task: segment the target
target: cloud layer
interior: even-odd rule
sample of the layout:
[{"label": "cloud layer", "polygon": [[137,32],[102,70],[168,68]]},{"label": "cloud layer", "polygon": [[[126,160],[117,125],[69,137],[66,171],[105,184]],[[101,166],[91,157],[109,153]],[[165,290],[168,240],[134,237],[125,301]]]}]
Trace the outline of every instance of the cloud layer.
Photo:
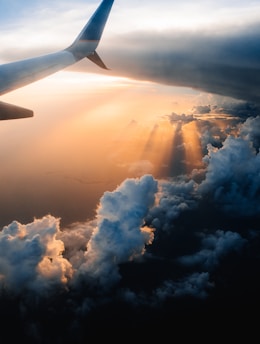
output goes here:
[{"label": "cloud layer", "polygon": [[260,66],[259,62],[260,52],[258,43],[259,31],[259,26],[254,24],[216,32],[207,29],[190,31],[186,30],[168,30],[153,32],[142,32],[125,34],[107,42],[102,42],[102,48],[104,58],[114,74],[141,80],[147,80],[164,84],[188,87],[231,97],[259,103],[259,80]]},{"label": "cloud layer", "polygon": [[[173,114],[166,117],[173,127],[178,121],[180,131],[192,122],[197,123],[203,156],[201,167],[186,173],[157,180],[150,174],[124,180],[114,191],[104,193],[97,208],[95,219],[81,223],[75,223],[66,228],[61,228],[60,219],[49,214],[26,225],[15,221],[0,231],[0,257],[1,319],[4,325],[15,315],[17,319],[17,328],[21,328],[24,337],[35,342],[78,342],[97,333],[98,328],[102,327],[113,333],[117,327],[143,329],[150,323],[160,328],[166,328],[166,318],[177,319],[194,314],[201,316],[206,312],[215,312],[220,305],[231,314],[259,305],[258,288],[259,241],[260,167],[259,152],[260,116],[251,116],[246,119],[237,116],[224,119],[232,128],[216,126],[216,120],[202,120],[197,115]],[[3,330],[3,336],[12,335]],[[56,321],[58,317],[66,327]]]}]

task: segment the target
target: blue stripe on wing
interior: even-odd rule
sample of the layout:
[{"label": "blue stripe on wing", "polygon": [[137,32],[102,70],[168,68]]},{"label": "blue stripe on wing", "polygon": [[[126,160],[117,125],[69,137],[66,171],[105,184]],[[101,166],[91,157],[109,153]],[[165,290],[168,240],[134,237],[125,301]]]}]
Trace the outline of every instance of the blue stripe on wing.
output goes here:
[{"label": "blue stripe on wing", "polygon": [[104,0],[93,14],[88,22],[79,35],[77,39],[78,40],[96,40],[96,41],[100,40],[105,25],[112,6],[114,1],[115,0]]}]

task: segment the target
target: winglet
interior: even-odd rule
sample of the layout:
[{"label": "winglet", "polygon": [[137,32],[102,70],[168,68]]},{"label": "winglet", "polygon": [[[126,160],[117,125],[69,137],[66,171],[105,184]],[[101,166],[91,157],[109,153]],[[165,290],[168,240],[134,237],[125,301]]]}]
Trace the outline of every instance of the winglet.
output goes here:
[{"label": "winglet", "polygon": [[87,58],[96,64],[100,67],[104,69],[105,69],[109,70],[99,56],[95,50],[93,53],[93,54],[87,56]]},{"label": "winglet", "polygon": [[113,4],[114,0],[103,0],[91,17],[80,33],[71,45],[66,50],[72,53],[76,60],[80,60],[86,57],[101,67],[107,69],[105,65],[95,51],[98,45],[100,40],[106,23],[111,9]]},{"label": "winglet", "polygon": [[75,42],[80,41],[78,40],[84,41],[89,40],[94,41],[98,41],[100,40],[106,23],[111,9],[113,4],[114,0],[103,0],[102,2],[91,17],[88,22],[77,37]]}]

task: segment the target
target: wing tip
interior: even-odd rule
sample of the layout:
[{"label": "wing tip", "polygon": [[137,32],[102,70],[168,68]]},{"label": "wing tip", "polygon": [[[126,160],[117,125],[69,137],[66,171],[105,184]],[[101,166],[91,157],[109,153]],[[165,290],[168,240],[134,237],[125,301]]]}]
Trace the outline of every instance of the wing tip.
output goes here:
[{"label": "wing tip", "polygon": [[6,120],[17,119],[33,117],[33,111],[22,107],[11,104],[0,102],[0,120]]}]

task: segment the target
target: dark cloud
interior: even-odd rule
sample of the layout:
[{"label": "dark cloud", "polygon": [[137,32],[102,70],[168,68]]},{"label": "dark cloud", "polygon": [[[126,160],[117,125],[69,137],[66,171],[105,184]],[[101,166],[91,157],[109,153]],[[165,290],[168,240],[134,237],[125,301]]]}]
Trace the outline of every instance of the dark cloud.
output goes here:
[{"label": "dark cloud", "polygon": [[171,124],[175,123],[176,122],[187,123],[191,122],[195,119],[193,115],[189,115],[183,114],[179,115],[175,113],[170,114],[172,115],[168,115],[166,116],[169,120]]},{"label": "dark cloud", "polygon": [[229,251],[235,250],[239,251],[246,241],[246,239],[243,239],[238,233],[234,232],[218,230],[212,234],[201,234],[202,240],[201,239],[202,248],[201,250],[192,255],[179,257],[179,260],[182,264],[190,266],[197,265],[201,267],[207,271],[212,271],[216,266],[220,264],[221,258],[229,253]]},{"label": "dark cloud", "polygon": [[259,104],[260,100],[259,95],[260,58],[259,37],[260,29],[258,25],[240,26],[228,31],[223,30],[185,31],[186,30],[147,32],[138,32],[127,34],[109,41],[109,45],[105,40],[100,48],[103,57],[111,69],[110,73],[143,80],[147,80],[164,84],[184,86],[243,100]]},{"label": "dark cloud", "polygon": [[242,101],[238,102],[238,101],[231,102],[230,99],[227,101],[223,101],[220,103],[211,105],[195,106],[192,110],[193,114],[222,114],[245,118],[245,119],[250,116],[255,116],[259,115],[260,111],[259,105],[257,105],[253,103]]}]

